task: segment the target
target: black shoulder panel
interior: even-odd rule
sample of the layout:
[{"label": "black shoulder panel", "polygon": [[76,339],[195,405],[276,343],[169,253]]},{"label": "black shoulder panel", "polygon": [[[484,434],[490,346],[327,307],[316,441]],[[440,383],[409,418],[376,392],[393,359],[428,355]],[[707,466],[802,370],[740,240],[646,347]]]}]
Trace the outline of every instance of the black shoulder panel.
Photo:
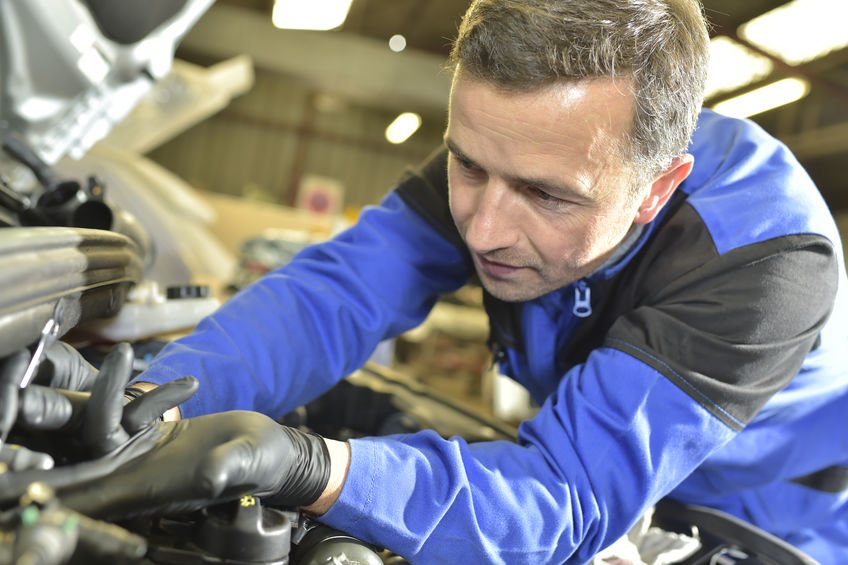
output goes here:
[{"label": "black shoulder panel", "polygon": [[745,246],[719,255],[697,212],[685,203],[658,228],[651,243],[616,280],[606,316],[612,322],[604,344],[625,351],[652,366],[730,426],[740,430],[773,394],[784,388],[799,371],[805,356],[817,345],[819,333],[831,310],[837,286],[836,260],[831,242],[817,234],[788,235]]},{"label": "black shoulder panel", "polygon": [[792,479],[792,482],[820,491],[830,493],[839,493],[848,490],[848,467],[841,465],[834,465],[804,476]]},{"label": "black shoulder panel", "polygon": [[457,247],[466,251],[465,246],[452,219],[449,206],[449,193],[447,171],[447,149],[442,146],[436,150],[419,166],[406,172],[402,177],[395,189],[400,197],[412,208],[417,212],[441,234]]}]

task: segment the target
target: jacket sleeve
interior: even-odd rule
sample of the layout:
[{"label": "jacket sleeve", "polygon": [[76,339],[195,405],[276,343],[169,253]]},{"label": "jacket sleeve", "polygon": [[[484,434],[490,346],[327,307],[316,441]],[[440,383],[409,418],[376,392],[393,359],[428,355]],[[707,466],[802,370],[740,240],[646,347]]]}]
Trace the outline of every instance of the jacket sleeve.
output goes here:
[{"label": "jacket sleeve", "polygon": [[160,384],[190,374],[200,380],[200,389],[180,408],[186,417],[225,410],[248,409],[279,416],[319,395],[343,377],[362,366],[381,340],[392,337],[421,323],[440,294],[454,291],[466,282],[471,270],[462,252],[405,203],[395,190],[378,206],[365,208],[357,224],[329,241],[306,248],[287,265],[267,275],[235,295],[216,312],[200,322],[193,333],[166,346],[147,371],[134,380]]}]

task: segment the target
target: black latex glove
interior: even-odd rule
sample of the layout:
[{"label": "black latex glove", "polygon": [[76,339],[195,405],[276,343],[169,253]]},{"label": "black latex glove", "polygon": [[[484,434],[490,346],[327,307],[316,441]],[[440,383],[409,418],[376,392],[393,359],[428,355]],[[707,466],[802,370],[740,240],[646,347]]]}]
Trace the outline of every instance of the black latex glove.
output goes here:
[{"label": "black latex glove", "polygon": [[22,349],[5,358],[0,365],[0,441],[4,441],[15,422],[17,416],[19,404],[19,387],[30,358],[28,351]]},{"label": "black latex glove", "polygon": [[[36,372],[34,383],[64,390],[79,391],[89,391],[97,380],[99,371],[89,364],[75,348],[60,340],[50,345],[44,352],[44,356]],[[31,356],[28,350],[22,349],[5,358],[0,366],[0,398],[2,398],[2,419],[6,432],[15,419],[19,404],[17,391]],[[130,372],[132,360],[130,356]]]},{"label": "black latex glove", "polygon": [[[72,391],[89,391],[97,380],[98,371],[86,361],[76,349],[61,341],[56,341],[45,350],[43,359],[38,368],[34,382],[54,388]],[[7,434],[18,417],[21,402],[19,386],[31,356],[28,350],[22,349],[5,358],[0,369],[0,430]],[[37,427],[45,426],[49,429],[55,429],[65,424],[71,415],[71,407],[67,402],[48,393],[44,393],[39,387],[34,387],[36,391],[28,405],[26,420],[31,422]],[[130,356],[130,372],[132,359]]]},{"label": "black latex glove", "polygon": [[6,469],[14,471],[22,471],[30,469],[49,469],[53,467],[54,463],[53,459],[48,455],[44,453],[34,451],[18,445],[8,444],[4,444],[0,450],[0,464],[4,465]]},{"label": "black latex glove", "polygon": [[[132,376],[133,350],[129,344],[122,343],[115,346],[104,359],[99,372],[91,368],[95,373],[81,378],[89,366],[78,353],[64,353],[66,362],[62,367],[74,369],[62,372],[66,377],[73,373],[73,378],[63,382],[72,384],[90,386],[90,393],[31,385],[20,394],[18,423],[26,429],[61,431],[79,441],[89,451],[85,455],[99,456],[109,452],[128,441],[131,435],[149,425],[169,409],[182,403],[193,395],[198,385],[196,379],[189,377],[176,380],[129,400],[125,396],[126,385]],[[75,354],[77,361],[69,361]]]},{"label": "black latex glove", "polygon": [[55,489],[62,503],[86,516],[114,519],[139,515],[183,513],[251,494],[262,497],[267,504],[291,508],[309,505],[316,501],[327,485],[330,469],[329,453],[322,438],[280,425],[268,417],[254,412],[232,411],[172,422],[157,422],[140,432],[120,448],[100,459],[45,471],[11,472],[0,475],[0,499],[15,498],[31,481],[41,481]]},{"label": "black latex glove", "polygon": [[15,422],[19,405],[19,384],[28,364],[30,357],[28,350],[22,349],[4,359],[0,365],[0,437],[2,441],[0,448],[0,469],[7,470],[20,471],[30,469],[50,469],[54,463],[53,458],[46,454],[38,452],[16,445],[10,444],[5,441]]},{"label": "black latex glove", "polygon": [[98,370],[84,359],[82,355],[72,346],[62,341],[56,341],[47,348],[44,353],[44,358],[39,365],[34,381],[37,384],[68,390],[79,391],[87,391],[91,390],[98,377]]}]

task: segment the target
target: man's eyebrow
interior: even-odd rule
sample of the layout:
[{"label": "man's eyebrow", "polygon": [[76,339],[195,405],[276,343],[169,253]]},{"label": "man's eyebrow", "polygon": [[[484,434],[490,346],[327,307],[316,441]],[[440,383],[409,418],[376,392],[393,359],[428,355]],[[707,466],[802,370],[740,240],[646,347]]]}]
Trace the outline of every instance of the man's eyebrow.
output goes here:
[{"label": "man's eyebrow", "polygon": [[586,188],[576,185],[569,184],[556,179],[528,177],[519,175],[507,175],[508,181],[515,186],[526,186],[535,188],[556,197],[579,200],[590,197],[590,192]]},{"label": "man's eyebrow", "polygon": [[[548,179],[517,176],[509,175],[508,180],[516,186],[531,186],[552,194],[562,196],[578,198],[585,198],[589,196],[589,192],[585,188],[572,186]],[[468,157],[450,138],[445,137],[444,142],[448,149],[454,156],[458,160],[475,165],[477,165],[474,159]]]},{"label": "man's eyebrow", "polygon": [[515,176],[509,176],[509,181],[518,186],[530,186],[541,190],[554,196],[573,198],[587,197],[588,195],[585,189],[578,187],[561,183],[547,179]]},{"label": "man's eyebrow", "polygon": [[445,137],[444,142],[448,149],[457,159],[473,163],[474,161],[466,155],[463,151],[459,149],[453,141],[449,138]]}]

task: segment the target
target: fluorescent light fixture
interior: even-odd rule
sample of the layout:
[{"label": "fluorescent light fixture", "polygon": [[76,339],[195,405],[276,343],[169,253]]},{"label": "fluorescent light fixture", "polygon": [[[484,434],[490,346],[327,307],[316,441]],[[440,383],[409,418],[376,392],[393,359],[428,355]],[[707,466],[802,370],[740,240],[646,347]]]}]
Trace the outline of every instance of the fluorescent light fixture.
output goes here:
[{"label": "fluorescent light fixture", "polygon": [[410,112],[405,112],[396,117],[394,121],[386,128],[385,135],[387,140],[394,144],[400,144],[407,140],[420,126],[422,122],[420,115]]},{"label": "fluorescent light fixture", "polygon": [[832,51],[848,46],[848,0],[794,0],[753,19],[739,27],[739,34],[746,40],[790,64],[795,65],[823,56]]},{"label": "fluorescent light fixture", "polygon": [[809,93],[810,85],[806,80],[795,78],[786,78],[716,104],[713,109],[718,112],[730,116],[742,118],[752,116],[766,111],[798,100]]},{"label": "fluorescent light fixture", "polygon": [[389,40],[389,48],[394,52],[399,52],[403,51],[406,47],[407,43],[406,39],[403,35],[399,34],[394,34]]},{"label": "fluorescent light fixture", "polygon": [[283,29],[328,30],[340,27],[344,23],[353,0],[276,0],[273,7],[272,16],[272,22],[275,27]]},{"label": "fluorescent light fixture", "polygon": [[710,43],[710,65],[706,89],[705,98],[709,98],[721,93],[736,90],[766,77],[772,72],[774,65],[770,59],[749,49],[743,45],[727,36],[715,36]]}]

